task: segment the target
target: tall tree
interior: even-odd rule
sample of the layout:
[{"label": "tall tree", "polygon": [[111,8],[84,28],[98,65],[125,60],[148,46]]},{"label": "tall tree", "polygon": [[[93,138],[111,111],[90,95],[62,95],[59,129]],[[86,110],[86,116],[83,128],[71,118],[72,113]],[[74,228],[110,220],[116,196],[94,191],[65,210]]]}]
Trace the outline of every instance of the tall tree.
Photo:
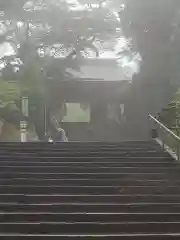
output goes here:
[{"label": "tall tree", "polygon": [[[172,97],[179,84],[178,80],[180,75],[179,67],[180,47],[179,41],[180,39],[180,31],[179,26],[180,20],[180,16],[179,12],[180,8],[180,2],[176,0],[169,1],[159,0],[143,1],[145,0],[124,0],[123,11],[120,12],[121,23],[123,31],[131,46],[132,51],[138,52],[140,55],[142,60],[140,64],[140,70],[139,74],[134,76],[131,92],[131,96],[129,98],[129,113],[130,117],[136,124],[135,128],[139,131],[143,130],[143,132],[147,131],[147,119],[148,113],[156,114],[164,106],[165,106]],[[142,122],[144,122],[144,129],[142,128]],[[141,123],[138,128],[137,127],[138,123]]]},{"label": "tall tree", "polygon": [[[1,25],[3,30],[0,39],[0,43],[7,42],[14,48],[14,56],[3,58],[4,68],[2,72],[4,79],[18,81],[22,84],[21,90],[28,88],[28,94],[31,99],[37,99],[36,114],[33,114],[36,127],[40,139],[42,139],[42,130],[43,124],[39,124],[39,119],[43,119],[43,102],[46,98],[42,93],[39,93],[41,87],[45,87],[47,95],[55,89],[60,80],[72,78],[71,74],[66,70],[70,68],[78,70],[82,60],[83,62],[82,54],[90,48],[98,58],[99,52],[96,42],[101,42],[113,40],[122,34],[116,29],[120,27],[117,18],[106,5],[103,1],[97,1],[93,4],[88,4],[82,1],[77,1],[71,4],[69,1],[45,0],[33,0],[29,1],[23,0],[5,0],[0,4],[1,18]],[[38,69],[34,66],[37,65]],[[40,87],[38,87],[40,82]]]}]

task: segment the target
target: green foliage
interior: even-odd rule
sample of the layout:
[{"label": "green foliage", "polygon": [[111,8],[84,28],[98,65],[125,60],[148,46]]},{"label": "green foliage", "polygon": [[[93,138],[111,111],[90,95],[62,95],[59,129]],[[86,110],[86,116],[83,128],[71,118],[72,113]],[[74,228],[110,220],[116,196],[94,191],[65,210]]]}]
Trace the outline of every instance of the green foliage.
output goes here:
[{"label": "green foliage", "polygon": [[[74,4],[74,6],[66,1],[35,0],[30,2],[22,0],[20,0],[14,9],[13,8],[14,14],[11,16],[5,14],[11,10],[14,2],[13,0],[9,0],[4,9],[4,27],[6,28],[2,40],[7,39],[11,42],[21,59],[27,58],[26,53],[28,54],[28,58],[37,56],[37,50],[45,51],[49,48],[53,49],[54,53],[61,52],[59,53],[75,51],[78,55],[83,51],[90,48],[98,55],[98,50],[95,44],[95,40],[101,41],[112,40],[121,35],[121,34],[115,30],[119,27],[119,22],[116,17],[109,8],[101,4],[103,2],[99,1],[99,7],[94,7],[93,4],[87,4],[81,0],[79,4]],[[22,22],[22,27],[16,25],[20,18]],[[11,20],[11,24],[6,23],[5,19]],[[20,49],[18,47],[20,42]],[[76,11],[72,10],[76,9]]]},{"label": "green foliage", "polygon": [[7,106],[7,105],[11,105],[11,107],[13,107],[18,99],[20,98],[20,93],[19,84],[12,82],[7,82],[2,79],[0,79],[0,108],[3,108]]},{"label": "green foliage", "polygon": [[17,127],[19,127],[19,122],[21,118],[20,107],[19,109],[16,103],[19,101],[20,97],[20,91],[19,84],[18,84],[14,82],[8,82],[4,81],[1,77],[0,82],[0,119],[6,122],[13,124]]},{"label": "green foliage", "polygon": [[164,124],[170,128],[174,129],[179,132],[180,124],[180,91],[178,91],[175,95],[173,101],[170,102],[167,107],[162,109],[160,113],[158,115],[159,120],[164,123]]}]

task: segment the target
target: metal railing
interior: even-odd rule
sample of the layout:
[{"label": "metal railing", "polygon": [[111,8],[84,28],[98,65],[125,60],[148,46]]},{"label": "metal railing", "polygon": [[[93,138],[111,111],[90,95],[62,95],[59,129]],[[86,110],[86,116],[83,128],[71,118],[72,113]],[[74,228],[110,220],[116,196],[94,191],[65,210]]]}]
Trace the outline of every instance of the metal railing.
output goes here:
[{"label": "metal railing", "polygon": [[176,159],[180,161],[180,137],[179,137],[172,131],[162,123],[156,118],[153,116],[149,114],[149,118],[153,124],[152,128],[152,132],[154,136],[153,137],[157,139],[161,145],[164,151],[168,148],[176,155]]}]

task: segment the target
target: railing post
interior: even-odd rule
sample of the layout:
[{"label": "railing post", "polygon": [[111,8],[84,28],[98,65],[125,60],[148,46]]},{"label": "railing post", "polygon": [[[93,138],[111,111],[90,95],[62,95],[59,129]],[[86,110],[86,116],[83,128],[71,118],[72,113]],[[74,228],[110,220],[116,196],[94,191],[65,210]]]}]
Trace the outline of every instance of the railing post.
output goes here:
[{"label": "railing post", "polygon": [[21,111],[24,119],[22,119],[24,120],[20,122],[20,138],[21,142],[27,142],[28,128],[28,121],[27,123],[28,115],[28,97],[22,97],[21,100]]},{"label": "railing post", "polygon": [[27,142],[27,122],[25,121],[20,121],[20,139],[22,143]]},{"label": "railing post", "polygon": [[152,129],[152,138],[155,139],[158,137],[157,129],[153,128],[155,129]]},{"label": "railing post", "polygon": [[163,138],[162,140],[162,147],[163,153],[165,150],[165,146]]},{"label": "railing post", "polygon": [[178,144],[177,151],[176,155],[177,153],[177,160],[180,161],[180,146]]},{"label": "railing post", "polygon": [[164,132],[162,130],[162,148],[165,153],[165,144],[164,137],[165,139],[164,135]]}]

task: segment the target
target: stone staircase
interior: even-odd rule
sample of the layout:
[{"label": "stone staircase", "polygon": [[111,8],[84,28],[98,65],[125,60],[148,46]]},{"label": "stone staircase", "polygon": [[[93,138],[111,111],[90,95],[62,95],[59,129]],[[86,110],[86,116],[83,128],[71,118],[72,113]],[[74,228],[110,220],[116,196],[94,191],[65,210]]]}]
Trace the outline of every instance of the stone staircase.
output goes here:
[{"label": "stone staircase", "polygon": [[88,142],[90,143],[71,142],[58,144],[38,143],[17,144],[9,143],[0,143],[0,239],[36,239],[60,239],[85,240],[89,239],[102,240],[124,239],[129,240],[163,240],[180,239],[180,165],[167,154],[162,152],[159,146],[152,142],[99,143]]}]

